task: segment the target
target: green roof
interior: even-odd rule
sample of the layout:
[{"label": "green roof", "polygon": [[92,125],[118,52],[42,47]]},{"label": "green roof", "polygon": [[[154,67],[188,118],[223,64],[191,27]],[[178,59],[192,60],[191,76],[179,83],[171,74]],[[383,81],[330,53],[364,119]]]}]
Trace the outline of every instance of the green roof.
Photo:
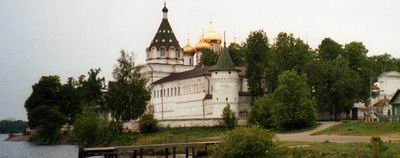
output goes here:
[{"label": "green roof", "polygon": [[233,62],[229,52],[227,48],[225,47],[224,46],[224,50],[223,52],[219,57],[216,65],[214,65],[212,69],[211,70],[211,71],[224,70],[228,71],[229,70],[236,70],[235,67],[234,63]]}]

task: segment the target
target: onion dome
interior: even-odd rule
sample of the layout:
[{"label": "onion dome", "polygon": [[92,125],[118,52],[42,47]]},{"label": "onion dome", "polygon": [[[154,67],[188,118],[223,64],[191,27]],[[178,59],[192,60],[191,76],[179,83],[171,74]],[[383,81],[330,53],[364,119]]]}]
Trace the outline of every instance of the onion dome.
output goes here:
[{"label": "onion dome", "polygon": [[189,55],[193,56],[195,54],[195,50],[194,47],[192,47],[188,42],[187,45],[183,47],[183,54]]},{"label": "onion dome", "polygon": [[222,38],[221,34],[220,34],[214,30],[212,26],[210,25],[208,28],[207,32],[205,33],[204,34],[203,39],[208,43],[212,43],[221,44],[222,40]]},{"label": "onion dome", "polygon": [[211,45],[208,43],[202,38],[200,38],[199,42],[196,44],[195,49],[198,50],[207,49],[211,49]]}]

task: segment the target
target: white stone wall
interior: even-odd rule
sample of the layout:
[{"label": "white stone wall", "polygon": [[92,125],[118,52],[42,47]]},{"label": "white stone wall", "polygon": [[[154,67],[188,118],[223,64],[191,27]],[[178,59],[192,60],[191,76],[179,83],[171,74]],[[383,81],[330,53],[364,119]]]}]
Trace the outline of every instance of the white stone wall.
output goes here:
[{"label": "white stone wall", "polygon": [[194,64],[193,57],[194,56],[184,54],[183,57],[183,62],[184,60],[183,64],[186,65],[194,65],[193,62]]},{"label": "white stone wall", "polygon": [[150,84],[173,73],[177,73],[191,70],[195,68],[195,66],[191,65],[179,65],[161,64],[145,64],[141,70],[140,71],[148,80],[147,86],[150,86]]},{"label": "white stone wall", "polygon": [[237,113],[239,112],[239,106],[238,108],[239,98],[240,85],[239,80],[239,75],[237,71],[213,71],[211,73],[213,88],[212,92],[213,94],[213,116],[216,117],[220,117],[221,114],[224,107],[228,104],[229,104],[231,109]]}]

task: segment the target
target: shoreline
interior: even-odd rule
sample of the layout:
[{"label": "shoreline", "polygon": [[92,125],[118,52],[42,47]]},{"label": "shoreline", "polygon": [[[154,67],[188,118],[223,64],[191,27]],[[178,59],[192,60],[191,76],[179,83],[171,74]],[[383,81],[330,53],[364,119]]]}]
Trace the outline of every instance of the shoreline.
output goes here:
[{"label": "shoreline", "polygon": [[13,141],[17,142],[24,141],[31,141],[31,137],[30,135],[16,134],[10,134],[12,133],[8,134],[8,138],[4,140],[7,141]]}]

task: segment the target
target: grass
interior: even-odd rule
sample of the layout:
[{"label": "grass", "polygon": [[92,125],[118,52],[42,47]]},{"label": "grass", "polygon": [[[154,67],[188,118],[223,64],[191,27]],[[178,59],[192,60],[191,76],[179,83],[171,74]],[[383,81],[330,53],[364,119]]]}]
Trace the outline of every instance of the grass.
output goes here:
[{"label": "grass", "polygon": [[[277,154],[284,155],[289,158],[291,157],[302,158],[316,157],[333,158],[369,158],[372,154],[371,150],[368,146],[369,143],[335,143],[325,142],[321,143],[299,142],[278,142],[278,149]],[[400,143],[385,143],[388,145],[389,149],[385,152],[381,154],[381,158],[395,158],[400,157]]]},{"label": "grass", "polygon": [[374,122],[354,121],[343,121],[342,123],[331,127],[313,134],[318,135],[354,135],[373,136],[400,136],[400,123],[398,122]]},{"label": "grass", "polygon": [[226,128],[214,127],[208,128],[165,128],[158,131],[154,133],[142,134],[126,133],[119,136],[114,139],[112,143],[114,145],[139,145],[154,144],[177,143],[193,142],[208,141],[215,141],[222,140],[223,135],[226,131]]}]

